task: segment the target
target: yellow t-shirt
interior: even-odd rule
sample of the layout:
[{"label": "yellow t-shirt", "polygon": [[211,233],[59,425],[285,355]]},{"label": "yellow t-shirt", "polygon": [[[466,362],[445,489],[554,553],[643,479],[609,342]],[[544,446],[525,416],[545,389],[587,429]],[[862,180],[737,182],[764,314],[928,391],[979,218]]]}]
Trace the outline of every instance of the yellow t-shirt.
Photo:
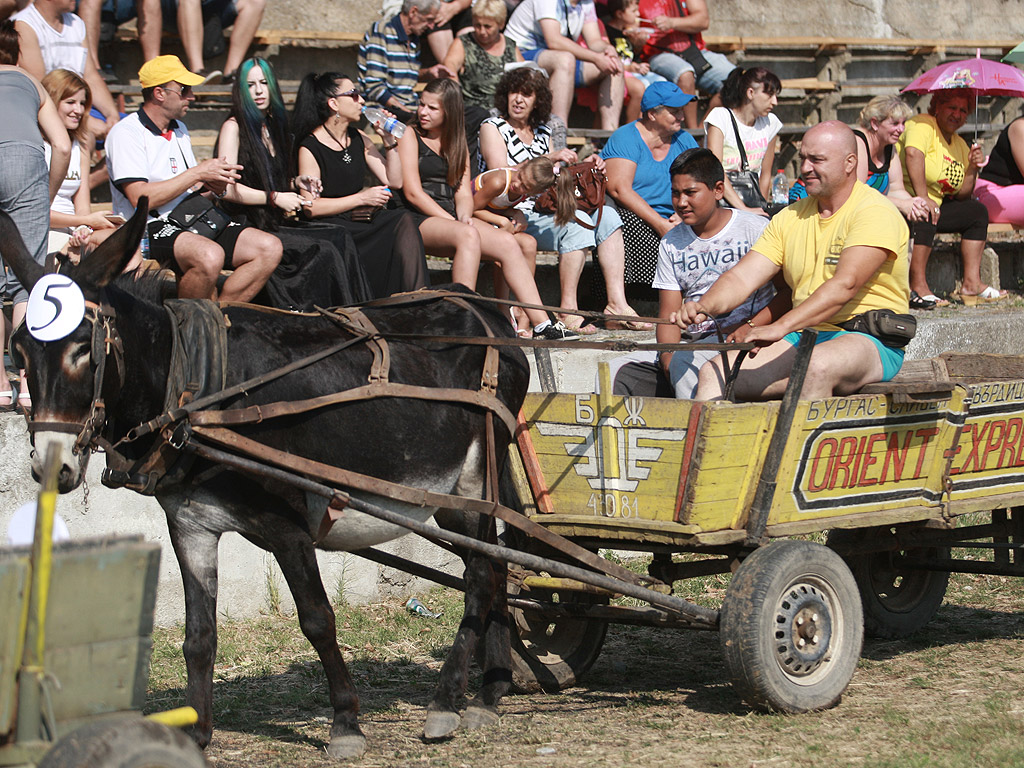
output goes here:
[{"label": "yellow t-shirt", "polygon": [[947,144],[938,128],[934,116],[920,113],[906,122],[904,131],[897,144],[903,169],[905,188],[920,196],[920,190],[915,190],[907,172],[906,147],[914,147],[925,155],[925,179],[928,186],[927,195],[936,205],[940,205],[945,197],[956,195],[963,183],[968,163],[970,148],[960,135],[954,135],[952,144]]},{"label": "yellow t-shirt", "polygon": [[842,322],[870,310],[887,308],[899,313],[908,313],[909,291],[908,228],[901,214],[887,198],[858,180],[849,198],[831,217],[823,218],[819,215],[816,197],[809,197],[791,205],[773,217],[753,248],[779,266],[793,294],[793,306],[797,307],[834,274],[841,254],[845,249],[855,246],[879,247],[889,251],[890,256],[879,270],[829,322],[813,326],[818,330],[836,330],[834,323]]}]

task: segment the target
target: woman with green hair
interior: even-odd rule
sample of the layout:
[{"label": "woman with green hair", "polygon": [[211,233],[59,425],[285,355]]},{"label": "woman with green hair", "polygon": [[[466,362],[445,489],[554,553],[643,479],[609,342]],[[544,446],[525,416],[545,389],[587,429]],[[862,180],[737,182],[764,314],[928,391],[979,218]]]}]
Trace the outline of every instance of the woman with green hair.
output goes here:
[{"label": "woman with green hair", "polygon": [[232,111],[220,130],[215,152],[219,157],[243,166],[239,181],[228,185],[221,205],[231,215],[280,238],[284,246],[283,260],[266,286],[268,303],[281,308],[310,309],[315,305],[328,306],[357,303],[371,298],[371,291],[357,257],[356,248],[349,233],[337,224],[301,221],[297,217],[308,205],[299,191],[318,195],[321,189],[320,179],[296,175],[292,140],[282,96],[271,65],[262,58],[254,57],[243,61],[232,89]]}]

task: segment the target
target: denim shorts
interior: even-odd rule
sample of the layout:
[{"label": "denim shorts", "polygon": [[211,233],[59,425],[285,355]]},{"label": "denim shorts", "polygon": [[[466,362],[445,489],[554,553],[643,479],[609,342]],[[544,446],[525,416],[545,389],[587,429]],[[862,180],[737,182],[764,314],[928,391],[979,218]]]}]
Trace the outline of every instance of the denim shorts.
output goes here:
[{"label": "denim shorts", "polygon": [[[3,172],[0,176],[0,208],[11,217],[31,257],[40,265],[44,263],[47,251],[50,205],[47,167],[42,147],[16,142],[3,142],[0,146],[3,158]],[[14,303],[27,301],[28,293],[11,270],[5,265],[0,278],[0,294],[6,293]]]},{"label": "denim shorts", "polygon": [[[614,206],[606,204],[600,222],[595,230],[588,229],[573,220],[562,226],[555,225],[553,214],[546,214],[533,211],[524,212],[527,223],[527,233],[536,239],[538,250],[555,251],[562,254],[594,248],[602,243],[622,225],[621,217]],[[578,210],[576,216],[581,220],[593,224],[594,216]]]},{"label": "denim shorts", "polygon": [[[702,53],[711,67],[697,79],[697,87],[706,94],[714,94],[719,92],[726,78],[737,67],[725,55],[705,49]],[[650,69],[673,83],[677,83],[678,79],[682,74],[695,72],[691,64],[675,53],[666,51],[657,54],[649,59]]]},{"label": "denim shorts", "polygon": [[[875,337],[867,334],[841,330],[835,331],[819,331],[815,346],[844,335],[851,334],[858,335],[868,339],[876,346],[883,368],[883,376],[882,381],[889,381],[899,373],[905,357],[905,349],[888,347]],[[798,345],[801,333],[797,332],[792,332],[783,337],[783,340],[794,346]]]},{"label": "denim shorts", "polygon": [[[578,59],[576,60],[575,81],[576,87],[584,87],[585,85],[583,70],[584,61]],[[539,55],[548,49],[541,49],[519,50],[523,56],[524,60],[536,62]]]}]

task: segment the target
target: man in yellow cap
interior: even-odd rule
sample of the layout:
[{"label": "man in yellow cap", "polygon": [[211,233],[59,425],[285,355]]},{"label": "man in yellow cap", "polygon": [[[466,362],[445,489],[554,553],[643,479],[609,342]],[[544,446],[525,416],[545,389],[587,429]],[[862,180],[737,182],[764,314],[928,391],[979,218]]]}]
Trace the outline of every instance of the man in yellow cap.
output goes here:
[{"label": "man in yellow cap", "polygon": [[216,282],[222,268],[234,269],[222,287],[219,298],[226,301],[249,301],[258,293],[281,260],[282,242],[271,234],[233,222],[212,204],[212,198],[222,197],[228,185],[239,179],[240,166],[215,157],[196,163],[187,129],[181,121],[195,97],[191,88],[202,83],[204,78],[188,70],[175,55],[163,55],[146,62],[138,72],[143,96],[143,107],[118,123],[108,134],[106,149],[114,212],[130,218],[141,196],[149,197],[149,257],[171,266],[178,272],[178,296],[184,298],[217,298]]}]

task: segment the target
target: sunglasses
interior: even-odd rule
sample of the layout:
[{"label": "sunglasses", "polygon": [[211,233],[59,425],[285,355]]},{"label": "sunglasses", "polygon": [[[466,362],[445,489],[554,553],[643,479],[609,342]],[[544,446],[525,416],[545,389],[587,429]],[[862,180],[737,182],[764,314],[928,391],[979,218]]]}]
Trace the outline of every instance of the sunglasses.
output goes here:
[{"label": "sunglasses", "polygon": [[350,97],[356,100],[360,100],[363,96],[362,92],[358,89],[354,88],[347,91],[335,94],[334,98],[346,97]]},{"label": "sunglasses", "polygon": [[183,86],[180,90],[176,90],[172,88],[165,86],[161,86],[163,90],[172,92],[178,95],[182,98],[186,98],[189,96],[193,95],[193,91],[192,86]]}]

